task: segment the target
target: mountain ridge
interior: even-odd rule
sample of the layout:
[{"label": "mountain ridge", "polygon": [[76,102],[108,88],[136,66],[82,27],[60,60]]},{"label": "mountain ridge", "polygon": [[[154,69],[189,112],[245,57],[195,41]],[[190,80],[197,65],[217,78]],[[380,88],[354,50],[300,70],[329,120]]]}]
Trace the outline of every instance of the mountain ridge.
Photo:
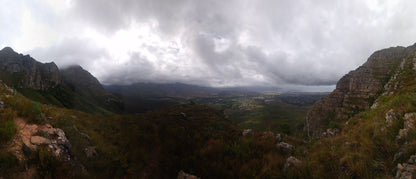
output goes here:
[{"label": "mountain ridge", "polygon": [[406,57],[416,52],[416,44],[408,47],[392,47],[376,51],[371,55],[363,65],[343,76],[338,82],[334,91],[324,98],[317,102],[307,114],[305,129],[309,137],[317,137],[328,128],[329,123],[339,123],[343,122],[354,115],[360,112],[370,108],[372,104],[383,91],[384,87],[397,70],[397,69]]},{"label": "mountain ridge", "polygon": [[19,54],[9,47],[5,47],[0,52],[0,79],[30,99],[47,104],[52,104],[58,106],[105,114],[118,113],[123,109],[122,100],[113,95],[109,92],[105,90],[96,78],[88,72],[84,70],[80,66],[67,68],[71,70],[63,69],[59,69],[54,62],[46,63],[42,63],[37,61],[28,55]]}]

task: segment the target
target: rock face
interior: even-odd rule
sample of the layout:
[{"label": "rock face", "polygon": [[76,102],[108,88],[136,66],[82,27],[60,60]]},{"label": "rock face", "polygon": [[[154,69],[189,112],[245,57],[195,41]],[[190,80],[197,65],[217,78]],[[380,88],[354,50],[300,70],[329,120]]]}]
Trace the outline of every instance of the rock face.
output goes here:
[{"label": "rock face", "polygon": [[62,77],[56,64],[52,62],[50,63],[41,63],[37,61],[28,55],[24,55],[16,53],[10,47],[6,47],[0,51],[0,70],[3,72],[0,76],[12,75],[13,79],[7,78],[11,81],[8,83],[14,83],[15,86],[19,88],[30,88],[38,90],[44,90],[55,87],[62,84]]},{"label": "rock face", "polygon": [[406,137],[407,137],[407,135],[410,130],[414,130],[415,126],[415,119],[416,113],[406,113],[403,118],[404,128],[399,130],[399,134],[396,137],[397,140],[400,140]]},{"label": "rock face", "polygon": [[21,93],[30,99],[44,103],[51,104],[63,107],[79,109],[84,111],[104,114],[112,112],[119,113],[123,111],[123,101],[118,97],[105,90],[98,80],[87,71],[78,66],[73,66],[63,70],[58,69],[55,63],[40,63],[28,55],[18,54],[9,47],[0,50],[0,80],[11,87],[15,88]]},{"label": "rock face", "polygon": [[369,108],[375,100],[383,91],[384,87],[400,66],[403,59],[416,51],[416,44],[407,48],[403,47],[394,47],[378,51],[372,54],[364,64],[355,70],[350,72],[339,80],[334,91],[324,98],[314,104],[314,105],[307,115],[306,120],[305,130],[310,137],[318,137],[327,128],[330,121],[342,122],[357,113]]}]

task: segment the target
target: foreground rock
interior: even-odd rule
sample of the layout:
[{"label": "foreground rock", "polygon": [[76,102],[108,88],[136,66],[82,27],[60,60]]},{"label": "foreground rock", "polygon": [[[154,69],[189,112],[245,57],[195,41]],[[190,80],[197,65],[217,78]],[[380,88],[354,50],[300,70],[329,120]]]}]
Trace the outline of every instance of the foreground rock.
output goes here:
[{"label": "foreground rock", "polygon": [[177,179],[200,179],[199,177],[186,173],[185,172],[181,170],[178,174]]},{"label": "foreground rock", "polygon": [[31,124],[27,124],[22,118],[18,118],[14,120],[17,126],[17,132],[14,138],[10,143],[9,147],[9,151],[13,152],[20,161],[26,160],[25,154],[26,155],[32,151],[37,150],[41,146],[47,146],[47,149],[56,157],[65,161],[71,160],[69,152],[71,145],[65,134],[63,130],[58,128],[53,128],[50,124],[41,125]]},{"label": "foreground rock", "polygon": [[409,159],[407,163],[400,164],[400,162],[397,166],[397,170],[395,178],[400,179],[411,179],[416,177],[416,155],[412,155]]}]

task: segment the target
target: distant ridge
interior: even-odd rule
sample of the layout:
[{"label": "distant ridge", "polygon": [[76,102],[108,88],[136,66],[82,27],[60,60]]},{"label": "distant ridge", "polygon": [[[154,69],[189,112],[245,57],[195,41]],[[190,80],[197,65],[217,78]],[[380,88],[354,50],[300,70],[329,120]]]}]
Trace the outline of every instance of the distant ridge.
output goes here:
[{"label": "distant ridge", "polygon": [[42,63],[37,61],[28,55],[19,54],[9,47],[5,47],[0,52],[0,78],[3,82],[12,87],[17,89],[22,94],[31,99],[42,103],[49,104],[91,112],[104,114],[119,113],[123,107],[121,99],[113,95],[104,89],[97,79],[88,72],[84,70],[79,66],[73,67],[63,70],[59,69],[54,62],[48,63]]}]

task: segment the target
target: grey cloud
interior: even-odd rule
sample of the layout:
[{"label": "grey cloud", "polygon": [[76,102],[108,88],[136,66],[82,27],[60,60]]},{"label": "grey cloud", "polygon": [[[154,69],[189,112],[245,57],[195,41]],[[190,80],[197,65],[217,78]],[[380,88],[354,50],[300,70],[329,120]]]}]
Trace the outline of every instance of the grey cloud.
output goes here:
[{"label": "grey cloud", "polygon": [[70,39],[65,39],[58,42],[49,47],[43,48],[36,48],[28,52],[38,60],[44,62],[54,61],[60,68],[64,68],[68,66],[77,64],[83,66],[86,70],[91,70],[97,61],[101,59],[109,59],[107,51],[105,49],[101,49],[94,44],[85,39],[77,38],[68,38]]},{"label": "grey cloud", "polygon": [[[416,3],[409,1],[378,1],[374,4],[359,0],[344,1],[340,0],[330,1],[324,0],[310,1],[264,0],[260,1],[242,0],[221,1],[217,0],[198,1],[192,0],[119,0],[72,0],[72,5],[66,18],[76,24],[97,30],[97,33],[103,33],[107,36],[111,36],[121,30],[130,28],[132,23],[141,24],[156,21],[157,27],[153,33],[164,39],[179,38],[182,44],[175,46],[163,47],[153,44],[141,45],[139,50],[129,53],[125,63],[116,66],[108,61],[116,60],[109,54],[112,49],[102,49],[100,45],[82,38],[72,38],[77,35],[72,33],[48,48],[38,48],[30,51],[36,56],[57,61],[58,65],[64,66],[73,63],[79,63],[106,83],[157,82],[181,82],[205,85],[241,85],[258,84],[281,85],[332,85],[347,72],[361,65],[372,52],[381,48],[399,45],[406,46],[414,43],[416,24],[412,17],[416,15],[412,8]],[[227,47],[217,50],[216,40],[227,40]],[[149,58],[143,51],[153,54],[154,58]],[[44,19],[45,14],[40,14],[38,19]],[[47,23],[54,24],[58,20],[51,20]],[[0,17],[0,26],[5,21]],[[6,39],[0,33],[0,39]],[[183,51],[188,52],[183,56]]]}]

